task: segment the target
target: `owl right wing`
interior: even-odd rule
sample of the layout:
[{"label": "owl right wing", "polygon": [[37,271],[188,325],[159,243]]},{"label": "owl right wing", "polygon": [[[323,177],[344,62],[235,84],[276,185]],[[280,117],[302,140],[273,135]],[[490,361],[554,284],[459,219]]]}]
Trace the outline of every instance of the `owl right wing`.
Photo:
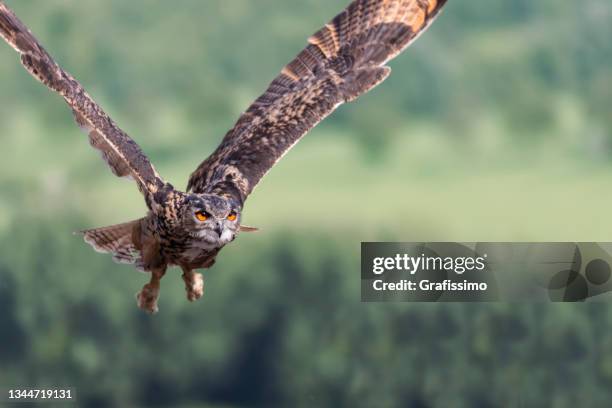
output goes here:
[{"label": "owl right wing", "polygon": [[21,55],[21,63],[31,75],[48,87],[62,96],[74,113],[75,119],[79,126],[88,133],[91,145],[99,150],[114,174],[120,177],[132,177],[136,182],[139,189],[145,197],[149,206],[153,194],[165,184],[139,146],[124,132],[117,125],[85,91],[79,83],[59,66],[40,44],[28,29],[4,3],[0,0],[0,36]]},{"label": "owl right wing", "polygon": [[196,192],[209,192],[230,197],[242,203],[262,178],[300,138],[343,103],[352,101],[382,82],[391,72],[385,63],[400,53],[422,33],[437,16],[448,0],[353,0],[349,6],[310,38],[307,46],[294,60],[284,67],[262,96],[255,101],[226,135],[217,149],[191,175],[187,189]]}]

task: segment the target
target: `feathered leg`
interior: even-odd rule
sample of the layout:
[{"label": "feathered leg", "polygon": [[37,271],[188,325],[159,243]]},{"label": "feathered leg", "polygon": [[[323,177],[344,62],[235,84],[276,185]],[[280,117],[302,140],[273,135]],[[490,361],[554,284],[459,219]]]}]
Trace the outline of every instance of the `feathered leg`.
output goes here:
[{"label": "feathered leg", "polygon": [[151,278],[149,283],[145,284],[140,292],[136,295],[137,299],[137,303],[140,308],[150,313],[156,313],[158,310],[157,301],[159,297],[160,285],[160,281],[166,271],[166,266],[156,269],[151,272]]},{"label": "feathered leg", "polygon": [[192,269],[186,267],[182,267],[183,271],[182,277],[185,283],[185,288],[187,295],[187,299],[190,301],[194,301],[198,299],[203,295],[204,285],[203,274],[194,272]]}]

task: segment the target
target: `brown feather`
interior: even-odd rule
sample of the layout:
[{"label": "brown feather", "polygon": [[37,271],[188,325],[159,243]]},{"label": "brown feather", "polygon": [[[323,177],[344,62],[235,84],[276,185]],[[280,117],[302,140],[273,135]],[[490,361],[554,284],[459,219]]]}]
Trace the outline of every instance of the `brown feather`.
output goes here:
[{"label": "brown feather", "polygon": [[131,176],[137,183],[140,190],[146,195],[155,193],[164,183],[138,145],[124,132],[117,125],[85,91],[77,81],[60,67],[39,43],[28,29],[2,1],[0,1],[0,36],[20,54],[22,64],[30,74],[48,87],[62,96],[73,111],[78,124],[89,134],[92,146],[100,150],[103,157],[114,173],[119,176]]},{"label": "brown feather", "polygon": [[266,173],[307,132],[343,103],[351,101],[367,92],[386,79],[391,71],[384,64],[405,49],[434,19],[447,0],[355,0],[329,23],[309,38],[307,47],[298,54],[296,58],[284,67],[278,77],[272,81],[265,93],[254,102],[225,136],[220,145],[191,175],[188,185],[188,190],[199,193],[208,192],[229,196],[243,202]]},{"label": "brown feather", "polygon": [[80,231],[83,236],[85,241],[89,244],[98,252],[112,254],[115,261],[121,263],[136,264],[136,267],[142,267],[142,260],[139,245],[134,238],[137,237],[142,219],[138,219],[130,222],[104,227]]}]

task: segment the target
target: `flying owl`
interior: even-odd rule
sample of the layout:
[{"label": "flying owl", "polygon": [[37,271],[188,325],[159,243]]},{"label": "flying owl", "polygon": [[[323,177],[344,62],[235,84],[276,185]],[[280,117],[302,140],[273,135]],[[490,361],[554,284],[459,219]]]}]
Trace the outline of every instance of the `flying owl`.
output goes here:
[{"label": "flying owl", "polygon": [[22,64],[31,75],[63,97],[72,111],[79,126],[88,134],[91,145],[99,151],[115,176],[133,178],[149,210],[143,218],[117,225],[81,231],[85,240],[97,251],[112,254],[114,261],[132,264],[151,275],[150,280],[137,295],[138,306],[149,312],[156,312],[161,280],[169,266],[181,267],[188,300],[193,301],[203,296],[203,276],[194,270],[212,267],[219,251],[242,231],[252,231],[256,229],[241,225],[241,213],[246,199],[261,179],[299,139],[343,103],[352,101],[384,81],[392,71],[385,64],[400,53],[425,30],[448,0],[355,0],[343,11],[308,39],[308,44],[281,72],[271,83],[267,89],[242,115],[217,148],[191,175],[185,191],[180,191],[162,179],[141,149],[102,109],[73,77],[59,66],[15,14],[0,0],[0,36],[20,54]]}]

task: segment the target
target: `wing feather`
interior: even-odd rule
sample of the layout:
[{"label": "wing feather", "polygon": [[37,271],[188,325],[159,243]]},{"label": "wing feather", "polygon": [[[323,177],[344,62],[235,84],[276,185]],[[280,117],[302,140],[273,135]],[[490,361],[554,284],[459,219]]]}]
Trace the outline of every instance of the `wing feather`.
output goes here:
[{"label": "wing feather", "polygon": [[164,183],[146,156],[135,142],[124,132],[117,125],[85,91],[79,83],[59,66],[40,44],[28,29],[2,1],[0,1],[0,36],[21,55],[21,62],[28,72],[45,85],[62,96],[72,110],[77,123],[89,136],[91,145],[100,151],[102,156],[109,166],[114,174],[121,177],[130,177],[136,181],[140,191],[147,196],[157,191]]},{"label": "wing feather", "polygon": [[211,192],[228,196],[243,202],[268,170],[305,134],[343,103],[354,100],[386,79],[390,72],[385,63],[396,56],[424,31],[437,15],[448,0],[353,0],[346,9],[308,39],[308,44],[295,59],[285,66],[263,94],[254,102],[225,136],[218,148],[191,174],[187,189],[196,192]]}]

